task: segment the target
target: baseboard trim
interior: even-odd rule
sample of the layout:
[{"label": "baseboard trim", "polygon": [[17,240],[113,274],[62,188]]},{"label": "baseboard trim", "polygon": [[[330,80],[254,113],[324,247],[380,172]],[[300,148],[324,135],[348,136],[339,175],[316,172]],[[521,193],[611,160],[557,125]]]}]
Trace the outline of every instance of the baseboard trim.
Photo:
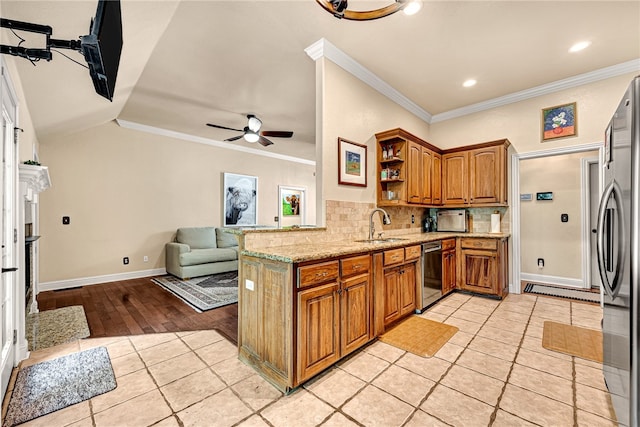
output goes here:
[{"label": "baseboard trim", "polygon": [[166,268],[157,268],[159,269],[154,269],[131,272],[106,275],[81,278],[38,283],[38,292],[71,288],[75,288],[90,285],[133,279],[166,274]]},{"label": "baseboard trim", "polygon": [[569,278],[563,277],[544,275],[533,274],[527,273],[521,273],[520,277],[522,281],[561,286],[574,288],[581,289],[585,289],[584,282],[582,279]]}]

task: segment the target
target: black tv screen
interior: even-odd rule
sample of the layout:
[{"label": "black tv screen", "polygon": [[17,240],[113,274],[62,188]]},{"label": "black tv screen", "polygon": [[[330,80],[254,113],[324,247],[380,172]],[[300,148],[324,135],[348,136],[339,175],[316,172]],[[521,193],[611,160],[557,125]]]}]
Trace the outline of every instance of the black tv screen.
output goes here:
[{"label": "black tv screen", "polygon": [[89,35],[81,36],[81,50],[88,64],[90,75],[97,93],[111,101],[113,97],[120,59],[123,41],[122,36],[122,25],[120,0],[99,0],[95,18],[92,22]]}]

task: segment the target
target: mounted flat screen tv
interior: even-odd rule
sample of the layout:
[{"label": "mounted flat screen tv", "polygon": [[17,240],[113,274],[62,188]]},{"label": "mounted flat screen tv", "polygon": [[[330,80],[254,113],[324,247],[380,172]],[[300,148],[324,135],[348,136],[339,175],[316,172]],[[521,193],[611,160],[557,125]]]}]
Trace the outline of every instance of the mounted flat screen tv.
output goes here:
[{"label": "mounted flat screen tv", "polygon": [[92,21],[89,35],[80,37],[81,45],[81,50],[89,67],[90,75],[97,93],[111,101],[113,97],[123,43],[122,32],[122,25],[120,0],[99,0],[95,17]]}]

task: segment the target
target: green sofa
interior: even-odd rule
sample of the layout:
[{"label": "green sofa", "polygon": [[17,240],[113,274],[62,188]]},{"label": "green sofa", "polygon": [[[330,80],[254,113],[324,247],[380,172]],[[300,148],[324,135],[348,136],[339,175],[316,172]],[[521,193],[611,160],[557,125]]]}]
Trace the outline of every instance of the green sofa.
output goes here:
[{"label": "green sofa", "polygon": [[223,232],[220,228],[212,227],[189,227],[177,229],[175,241],[166,244],[166,272],[182,279],[238,270],[238,242],[235,235]]}]

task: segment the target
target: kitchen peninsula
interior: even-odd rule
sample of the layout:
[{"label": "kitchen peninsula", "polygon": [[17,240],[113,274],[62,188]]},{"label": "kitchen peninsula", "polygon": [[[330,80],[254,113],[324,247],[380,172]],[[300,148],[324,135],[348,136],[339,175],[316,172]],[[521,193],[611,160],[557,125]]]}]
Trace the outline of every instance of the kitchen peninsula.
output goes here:
[{"label": "kitchen peninsula", "polygon": [[268,247],[255,247],[250,243],[257,233],[268,233],[270,239],[280,237],[278,229],[240,229],[228,230],[238,236],[240,243],[238,321],[239,332],[238,337],[239,357],[284,392],[288,392],[385,332],[390,325],[422,308],[416,301],[421,287],[421,244],[425,242],[454,239],[457,258],[455,288],[502,297],[508,293],[507,264],[507,247],[508,233],[455,233],[443,232],[402,234],[378,243],[364,243],[351,240],[333,241],[322,240],[325,229],[286,230],[287,240],[299,243]]}]

